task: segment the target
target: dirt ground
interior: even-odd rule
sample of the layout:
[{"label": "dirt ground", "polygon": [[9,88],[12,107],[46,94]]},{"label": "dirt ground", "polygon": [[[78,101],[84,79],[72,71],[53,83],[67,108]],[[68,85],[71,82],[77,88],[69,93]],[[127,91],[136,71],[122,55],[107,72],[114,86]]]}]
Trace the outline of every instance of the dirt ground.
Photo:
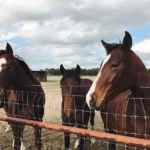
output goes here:
[{"label": "dirt ground", "polygon": [[[61,103],[62,99],[59,82],[61,77],[59,76],[49,76],[48,78],[48,82],[43,82],[42,85],[46,95],[46,100],[45,109],[44,122],[48,122],[52,123],[61,124]],[[43,144],[42,149],[45,150],[62,150],[63,148],[63,133],[45,129],[43,129],[42,132],[42,142]],[[11,132],[6,133],[4,132],[8,123],[0,121],[0,150],[13,150],[12,146],[13,138],[13,133]],[[23,137],[24,144],[28,150],[34,150],[34,136],[33,128],[29,126],[26,126],[24,132],[24,139]],[[86,149],[89,150],[105,150],[107,149],[106,144],[107,146],[107,142],[102,141],[95,139],[96,141],[93,145],[87,137],[86,142]],[[95,130],[98,130],[103,131],[103,124],[100,117],[100,113],[96,111],[95,124]],[[71,148],[72,150],[77,136],[77,135],[71,135]],[[4,114],[6,113],[2,110],[1,109],[0,114]],[[86,77],[93,80],[96,77]]]}]

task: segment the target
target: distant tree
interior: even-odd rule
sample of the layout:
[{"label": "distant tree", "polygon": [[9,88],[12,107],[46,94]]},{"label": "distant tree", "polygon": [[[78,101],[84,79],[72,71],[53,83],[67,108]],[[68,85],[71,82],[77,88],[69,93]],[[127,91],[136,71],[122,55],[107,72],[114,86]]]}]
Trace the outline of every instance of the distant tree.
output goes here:
[{"label": "distant tree", "polygon": [[49,74],[49,69],[47,68],[43,70],[46,71],[47,74]]},{"label": "distant tree", "polygon": [[[98,74],[99,68],[86,69],[84,68],[82,69],[81,67],[81,75],[85,75],[96,76]],[[61,75],[60,71],[57,67],[56,69],[54,68],[49,68],[51,69],[47,68],[45,69],[40,69],[40,71],[47,71],[45,72],[49,75]],[[148,70],[149,74],[150,72],[150,67]]]},{"label": "distant tree", "polygon": [[[86,69],[84,68],[83,70],[81,67],[81,75],[89,75],[94,76],[98,74],[98,70],[100,70],[98,68]],[[47,68],[43,70],[45,71],[47,71],[45,72],[49,75],[61,75],[60,71],[57,67],[56,69],[54,68],[49,68],[51,69]],[[43,69],[40,70],[42,71]],[[73,67],[73,69],[74,69],[74,68]]]}]

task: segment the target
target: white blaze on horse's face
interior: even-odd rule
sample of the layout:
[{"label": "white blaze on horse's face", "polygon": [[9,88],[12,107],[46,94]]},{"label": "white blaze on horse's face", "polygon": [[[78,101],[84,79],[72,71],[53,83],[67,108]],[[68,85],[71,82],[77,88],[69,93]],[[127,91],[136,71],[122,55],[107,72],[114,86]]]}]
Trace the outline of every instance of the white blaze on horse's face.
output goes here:
[{"label": "white blaze on horse's face", "polygon": [[101,67],[98,74],[93,83],[91,87],[86,96],[86,102],[88,105],[90,109],[91,107],[90,106],[90,102],[92,98],[91,95],[95,90],[97,83],[101,75],[101,72],[106,63],[108,62],[111,56],[111,54],[109,54],[104,60],[102,63]]},{"label": "white blaze on horse's face", "polygon": [[7,63],[6,59],[4,58],[0,58],[0,73],[2,69],[2,65]]}]

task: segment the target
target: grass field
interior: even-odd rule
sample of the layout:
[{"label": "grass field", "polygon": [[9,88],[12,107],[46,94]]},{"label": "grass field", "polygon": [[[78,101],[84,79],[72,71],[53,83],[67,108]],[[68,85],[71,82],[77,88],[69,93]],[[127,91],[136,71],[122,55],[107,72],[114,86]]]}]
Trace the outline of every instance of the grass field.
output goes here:
[{"label": "grass field", "polygon": [[[61,76],[48,76],[48,82],[42,82],[42,86],[45,92],[46,96],[45,113],[44,118],[44,122],[48,122],[52,123],[61,124],[61,104],[62,98],[60,88],[60,82]],[[43,150],[59,150],[63,149],[63,133],[57,133],[59,132],[43,129],[42,134],[42,136]],[[0,133],[1,131],[0,138],[0,150],[13,150],[12,146],[13,136],[12,132],[6,133],[4,133],[7,123],[5,122],[1,122],[1,128]],[[24,133],[24,140],[23,138],[24,143],[27,148],[27,149],[34,150],[34,133],[32,129],[32,127],[26,126]],[[91,144],[91,143],[88,138],[86,141],[86,144],[87,150],[102,150],[106,149],[106,142],[103,142],[97,139],[95,144]],[[95,129],[98,130],[103,130],[103,124],[100,117],[100,113],[98,112],[96,112],[95,123]],[[74,143],[76,139],[76,135],[72,135],[71,138],[71,149],[73,149]],[[81,78],[88,78],[92,80],[96,77],[92,76],[84,76]],[[2,112],[0,113],[5,114],[3,110],[0,111]]]}]

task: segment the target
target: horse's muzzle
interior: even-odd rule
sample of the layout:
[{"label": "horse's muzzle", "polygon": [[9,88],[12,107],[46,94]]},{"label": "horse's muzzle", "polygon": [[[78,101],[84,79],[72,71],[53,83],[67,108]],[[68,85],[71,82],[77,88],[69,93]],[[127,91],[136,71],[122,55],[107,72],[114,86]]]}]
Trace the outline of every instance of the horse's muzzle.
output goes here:
[{"label": "horse's muzzle", "polygon": [[96,104],[96,102],[93,96],[92,99],[90,101],[90,106],[92,110],[96,110],[99,111],[103,108],[105,100],[102,100],[100,106],[97,107]]},{"label": "horse's muzzle", "polygon": [[91,97],[93,98],[89,101],[91,102],[89,103],[92,110],[95,110],[96,103],[94,99],[94,97]]}]

